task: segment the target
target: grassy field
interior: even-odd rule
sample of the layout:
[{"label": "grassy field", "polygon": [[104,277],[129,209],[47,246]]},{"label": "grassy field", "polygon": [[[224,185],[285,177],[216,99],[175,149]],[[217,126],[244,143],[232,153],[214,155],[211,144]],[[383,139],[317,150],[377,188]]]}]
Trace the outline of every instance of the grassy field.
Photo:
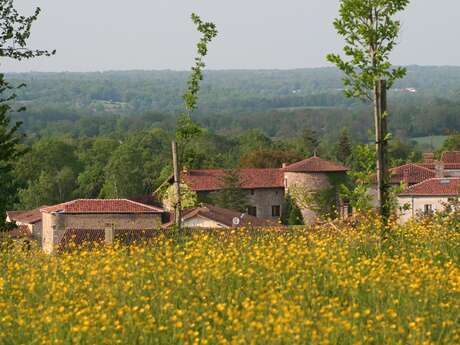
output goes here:
[{"label": "grassy field", "polygon": [[439,225],[423,224],[392,228],[392,237],[384,245],[380,242],[373,224],[364,224],[355,229],[345,228],[339,232],[323,229],[312,231],[294,230],[282,233],[266,231],[257,232],[241,230],[210,235],[201,233],[173,238],[159,237],[148,246],[108,247],[90,251],[82,250],[51,256],[35,251],[24,251],[17,247],[3,250],[0,254],[0,344],[460,344],[460,231]]},{"label": "grassy field", "polygon": [[429,136],[425,137],[420,137],[412,138],[412,140],[415,140],[420,146],[422,150],[430,151],[431,150],[437,150],[441,148],[444,142],[447,138],[447,136]]}]

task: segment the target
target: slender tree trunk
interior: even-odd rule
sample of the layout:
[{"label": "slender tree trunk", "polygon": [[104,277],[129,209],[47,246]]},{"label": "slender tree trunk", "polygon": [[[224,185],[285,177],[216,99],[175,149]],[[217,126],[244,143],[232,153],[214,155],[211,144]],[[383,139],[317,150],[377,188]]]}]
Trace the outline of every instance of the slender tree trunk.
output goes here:
[{"label": "slender tree trunk", "polygon": [[377,160],[377,176],[378,194],[379,212],[382,218],[384,228],[382,229],[384,232],[390,216],[390,207],[388,178],[389,174],[388,167],[388,147],[387,110],[386,83],[385,80],[380,80],[375,82],[374,87],[374,105],[375,127],[376,150]]},{"label": "slender tree trunk", "polygon": [[174,175],[174,181],[175,193],[177,197],[177,199],[175,207],[175,224],[177,229],[180,230],[181,228],[181,205],[180,182],[180,174],[178,157],[177,150],[177,145],[176,141],[173,141],[172,144],[173,167]]}]

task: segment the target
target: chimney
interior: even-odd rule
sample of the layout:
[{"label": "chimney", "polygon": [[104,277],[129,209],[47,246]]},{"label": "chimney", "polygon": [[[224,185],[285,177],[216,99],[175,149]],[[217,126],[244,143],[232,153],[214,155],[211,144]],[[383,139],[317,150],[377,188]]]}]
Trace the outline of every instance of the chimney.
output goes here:
[{"label": "chimney", "polygon": [[440,161],[436,161],[435,166],[436,177],[438,178],[442,178],[445,177],[445,170],[444,163]]},{"label": "chimney", "polygon": [[286,163],[282,163],[282,167],[283,169],[287,167],[289,165]]},{"label": "chimney", "polygon": [[423,162],[426,163],[433,163],[434,161],[434,153],[430,152],[425,152],[427,153],[423,153]]}]

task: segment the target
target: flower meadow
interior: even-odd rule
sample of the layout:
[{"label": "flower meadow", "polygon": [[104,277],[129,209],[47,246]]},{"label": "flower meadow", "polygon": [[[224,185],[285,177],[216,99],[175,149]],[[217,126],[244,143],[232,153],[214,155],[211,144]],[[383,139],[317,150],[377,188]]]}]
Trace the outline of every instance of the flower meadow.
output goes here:
[{"label": "flower meadow", "polygon": [[213,232],[198,231],[180,235],[160,235],[147,244],[102,246],[91,249],[77,249],[53,255],[47,255],[34,248],[26,249],[19,245],[4,247],[0,253],[0,344],[460,344],[460,231],[429,223],[414,223],[403,227],[392,226],[390,239],[382,243],[373,224],[335,229],[259,230],[240,230]]}]

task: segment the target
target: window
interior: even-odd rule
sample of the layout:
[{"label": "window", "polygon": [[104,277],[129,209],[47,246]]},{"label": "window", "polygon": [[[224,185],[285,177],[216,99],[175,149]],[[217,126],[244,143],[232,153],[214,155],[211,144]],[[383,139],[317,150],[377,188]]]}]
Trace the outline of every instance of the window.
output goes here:
[{"label": "window", "polygon": [[253,195],[255,194],[255,190],[253,189],[251,189],[250,194]]},{"label": "window", "polygon": [[281,211],[281,207],[278,205],[273,205],[272,208],[272,217],[280,217]]},{"label": "window", "polygon": [[247,211],[248,214],[252,216],[257,217],[257,208],[253,206],[248,206]]},{"label": "window", "polygon": [[425,215],[429,215],[432,214],[433,209],[431,204],[428,204],[424,205],[424,213]]}]

